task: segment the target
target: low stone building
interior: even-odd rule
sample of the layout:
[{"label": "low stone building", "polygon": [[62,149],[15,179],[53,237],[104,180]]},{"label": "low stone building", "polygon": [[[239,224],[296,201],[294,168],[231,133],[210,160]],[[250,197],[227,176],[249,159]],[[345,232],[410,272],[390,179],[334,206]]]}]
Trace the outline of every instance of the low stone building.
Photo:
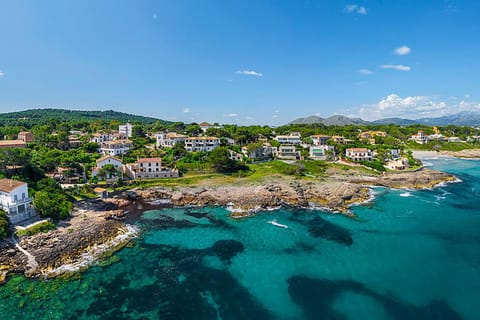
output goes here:
[{"label": "low stone building", "polygon": [[32,133],[28,131],[21,131],[23,132],[19,132],[18,136],[18,140],[21,140],[26,143],[32,142],[34,141],[34,137]]}]

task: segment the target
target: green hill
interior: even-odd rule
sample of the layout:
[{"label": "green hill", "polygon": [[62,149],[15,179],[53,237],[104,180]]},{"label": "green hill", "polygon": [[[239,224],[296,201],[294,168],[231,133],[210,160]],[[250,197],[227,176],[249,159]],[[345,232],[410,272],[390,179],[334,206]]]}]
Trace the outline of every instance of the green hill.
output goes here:
[{"label": "green hill", "polygon": [[168,124],[172,123],[169,121],[148,117],[124,113],[111,110],[103,111],[87,111],[77,110],[55,109],[32,109],[23,111],[6,113],[0,113],[0,125],[12,125],[30,127],[33,125],[44,124],[54,121],[71,121],[92,122],[97,121],[108,122],[114,120],[133,123],[150,124],[158,122],[164,124]]}]

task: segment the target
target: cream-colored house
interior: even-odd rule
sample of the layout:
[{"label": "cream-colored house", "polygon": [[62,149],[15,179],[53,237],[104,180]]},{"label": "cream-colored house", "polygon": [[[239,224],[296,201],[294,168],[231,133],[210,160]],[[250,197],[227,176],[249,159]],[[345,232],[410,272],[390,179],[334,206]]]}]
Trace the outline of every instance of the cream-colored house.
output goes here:
[{"label": "cream-colored house", "polygon": [[164,167],[162,167],[162,162],[161,158],[140,158],[134,163],[125,165],[125,174],[129,177],[133,179],[144,179],[167,178],[176,178],[180,175],[176,168],[172,169]]}]

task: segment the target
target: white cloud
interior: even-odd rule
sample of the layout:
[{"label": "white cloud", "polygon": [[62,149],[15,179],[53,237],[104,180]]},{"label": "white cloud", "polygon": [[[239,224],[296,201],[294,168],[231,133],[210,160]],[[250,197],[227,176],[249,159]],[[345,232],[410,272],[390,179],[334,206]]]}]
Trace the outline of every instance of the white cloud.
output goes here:
[{"label": "white cloud", "polygon": [[367,120],[371,120],[383,118],[397,117],[413,119],[428,117],[436,117],[456,113],[462,111],[480,111],[480,103],[461,101],[459,102],[452,99],[445,101],[440,100],[439,97],[433,96],[410,96],[403,98],[396,94],[391,94],[386,97],[382,98],[378,103],[366,105],[362,105],[357,115]]},{"label": "white cloud", "polygon": [[225,115],[227,117],[236,117],[239,115],[235,113],[230,113]]},{"label": "white cloud", "polygon": [[350,4],[345,6],[345,11],[349,13],[355,13],[363,15],[367,15],[368,12],[367,11],[365,7],[354,4]]},{"label": "white cloud", "polygon": [[239,70],[234,73],[241,75],[245,75],[261,77],[263,76],[263,74],[259,72],[252,70]]},{"label": "white cloud", "polygon": [[153,16],[152,16],[155,21],[158,17],[157,16],[157,14],[153,14]]},{"label": "white cloud", "polygon": [[467,93],[466,95],[465,93],[465,99],[470,99],[471,95]]},{"label": "white cloud", "polygon": [[0,77],[5,75],[5,73],[4,72],[0,70]]},{"label": "white cloud", "polygon": [[406,55],[410,54],[411,50],[411,48],[407,46],[403,46],[399,47],[394,50],[394,54],[399,55]]},{"label": "white cloud", "polygon": [[366,75],[370,75],[374,73],[372,70],[366,69],[360,69],[358,72],[361,74]]},{"label": "white cloud", "polygon": [[365,7],[359,7],[357,11],[358,14],[367,15],[367,11]]},{"label": "white cloud", "polygon": [[278,114],[275,114],[271,117],[276,118],[280,117],[279,116]]},{"label": "white cloud", "polygon": [[385,69],[392,69],[402,71],[410,71],[412,67],[404,65],[399,65],[383,64],[385,65],[380,65],[380,68]]},{"label": "white cloud", "polygon": [[188,108],[185,108],[183,109],[183,113],[190,113],[191,109],[190,111],[190,108],[186,107]]}]

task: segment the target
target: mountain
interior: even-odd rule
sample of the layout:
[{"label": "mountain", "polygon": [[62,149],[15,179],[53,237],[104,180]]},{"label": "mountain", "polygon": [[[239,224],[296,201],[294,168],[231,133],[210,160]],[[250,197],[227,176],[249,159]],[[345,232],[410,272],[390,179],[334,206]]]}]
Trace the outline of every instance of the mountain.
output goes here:
[{"label": "mountain", "polygon": [[455,114],[444,116],[415,119],[393,118],[385,118],[369,122],[358,118],[350,118],[345,116],[339,115],[332,116],[325,119],[317,116],[313,116],[297,119],[289,123],[292,124],[307,124],[320,123],[326,125],[372,124],[376,124],[380,125],[387,124],[392,124],[404,126],[415,124],[420,124],[432,126],[444,126],[448,125],[467,126],[480,126],[480,113],[464,111]]},{"label": "mountain", "polygon": [[399,118],[383,118],[385,119],[381,119],[370,122],[373,124],[378,124],[383,125],[392,124],[404,126],[420,123],[416,120],[407,119]]},{"label": "mountain", "polygon": [[435,118],[427,118],[417,119],[420,123],[428,125],[434,125],[443,126],[448,125],[471,126],[476,126],[480,125],[480,113],[478,113],[467,111],[462,112],[446,116],[439,117]]},{"label": "mountain", "polygon": [[63,121],[73,120],[91,122],[100,120],[103,121],[110,121],[115,120],[123,123],[127,122],[149,124],[159,121],[160,123],[167,124],[171,123],[169,121],[148,117],[124,113],[111,110],[103,111],[68,110],[64,109],[31,109],[23,111],[6,113],[0,113],[0,125],[23,125],[28,127],[32,124],[39,124],[47,123],[52,120]]},{"label": "mountain", "polygon": [[322,118],[318,116],[311,116],[294,120],[289,124],[313,124],[318,123],[323,124],[328,126],[335,125],[344,126],[342,125],[359,124],[368,124],[368,122],[363,120],[359,118],[351,118],[341,115],[336,115],[325,118]]},{"label": "mountain", "polygon": [[306,117],[304,118],[299,118],[289,123],[292,124],[309,124],[322,123],[322,122],[324,119],[318,116],[313,115],[313,116]]},{"label": "mountain", "polygon": [[363,124],[367,124],[370,122],[365,121],[360,118],[350,118],[345,116],[339,115],[334,115],[323,120],[322,123],[329,126],[332,125],[338,125],[340,126],[354,124],[360,125]]}]

